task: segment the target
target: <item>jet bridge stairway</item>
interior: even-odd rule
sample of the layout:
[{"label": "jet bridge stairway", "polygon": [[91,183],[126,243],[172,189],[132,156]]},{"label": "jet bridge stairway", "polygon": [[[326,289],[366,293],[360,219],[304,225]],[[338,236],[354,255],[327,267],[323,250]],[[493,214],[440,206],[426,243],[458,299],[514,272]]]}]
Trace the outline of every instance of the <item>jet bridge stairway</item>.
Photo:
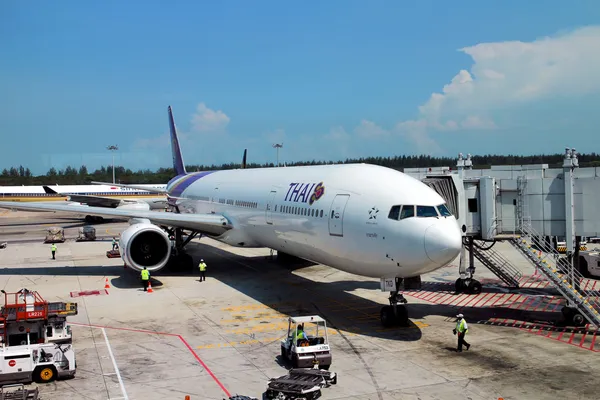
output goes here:
[{"label": "jet bridge stairway", "polygon": [[473,243],[473,254],[477,260],[487,267],[491,271],[510,288],[519,288],[519,282],[522,277],[522,273],[503,256],[491,248],[483,249],[480,244]]},{"label": "jet bridge stairway", "polygon": [[584,279],[583,275],[569,264],[559,262],[560,254],[550,246],[543,242],[539,243],[537,247],[541,250],[544,255],[539,255],[532,247],[530,243],[532,237],[539,236],[523,229],[523,236],[518,239],[511,240],[511,244],[531,262],[538,270],[564,297],[568,302],[568,306],[563,308],[563,314],[568,322],[578,326],[584,325],[586,320],[597,327],[600,327],[600,291],[594,290],[581,290],[581,285]]}]

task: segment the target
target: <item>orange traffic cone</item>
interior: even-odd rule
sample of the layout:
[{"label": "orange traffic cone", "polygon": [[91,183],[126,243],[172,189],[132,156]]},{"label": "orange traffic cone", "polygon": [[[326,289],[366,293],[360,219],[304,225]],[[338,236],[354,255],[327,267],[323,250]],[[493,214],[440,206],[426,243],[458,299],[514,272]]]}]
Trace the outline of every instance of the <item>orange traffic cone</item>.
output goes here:
[{"label": "orange traffic cone", "polygon": [[151,282],[152,281],[148,280],[148,286],[147,291],[148,293],[152,293],[153,291],[151,286]]},{"label": "orange traffic cone", "polygon": [[110,288],[109,281],[108,283],[108,278],[105,278],[105,287],[103,288],[107,289]]}]

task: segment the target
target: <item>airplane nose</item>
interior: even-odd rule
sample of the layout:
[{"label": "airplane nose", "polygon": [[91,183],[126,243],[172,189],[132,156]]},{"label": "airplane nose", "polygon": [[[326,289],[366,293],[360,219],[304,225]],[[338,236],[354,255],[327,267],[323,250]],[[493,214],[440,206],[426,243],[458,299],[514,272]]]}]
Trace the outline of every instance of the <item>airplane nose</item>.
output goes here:
[{"label": "airplane nose", "polygon": [[460,253],[462,245],[462,237],[459,231],[451,228],[451,227],[445,224],[434,224],[425,230],[425,250],[427,255],[430,260],[441,265],[445,265],[455,259]]}]

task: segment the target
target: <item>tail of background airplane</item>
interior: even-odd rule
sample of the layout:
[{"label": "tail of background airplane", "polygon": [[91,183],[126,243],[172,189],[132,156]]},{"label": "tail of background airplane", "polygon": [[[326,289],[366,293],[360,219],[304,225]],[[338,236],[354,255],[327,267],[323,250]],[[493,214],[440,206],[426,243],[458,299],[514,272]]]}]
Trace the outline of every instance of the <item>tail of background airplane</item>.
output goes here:
[{"label": "tail of background airplane", "polygon": [[176,130],[173,116],[171,106],[168,106],[169,121],[170,129],[171,142],[173,162],[173,167],[177,176],[187,174],[181,151],[179,144],[178,136]]}]

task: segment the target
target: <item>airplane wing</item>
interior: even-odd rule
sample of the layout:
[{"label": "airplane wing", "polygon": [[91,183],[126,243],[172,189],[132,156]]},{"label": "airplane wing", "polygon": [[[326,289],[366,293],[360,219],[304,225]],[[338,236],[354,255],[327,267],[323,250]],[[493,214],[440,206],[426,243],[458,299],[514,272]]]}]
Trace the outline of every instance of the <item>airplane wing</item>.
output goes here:
[{"label": "airplane wing", "polygon": [[219,235],[233,228],[229,222],[224,216],[216,214],[203,214],[181,213],[161,212],[153,211],[108,209],[97,207],[83,207],[79,205],[30,203],[27,204],[15,202],[0,202],[0,208],[22,210],[67,212],[77,214],[82,214],[106,217],[147,219],[158,225],[188,229],[208,234]]},{"label": "airplane wing", "polygon": [[81,203],[85,203],[91,206],[113,208],[115,208],[121,204],[121,199],[113,199],[105,197],[87,195],[69,194],[59,193],[47,186],[42,186],[46,193],[51,194],[55,194],[67,197],[67,200]]},{"label": "airplane wing", "polygon": [[166,194],[167,192],[166,188],[164,189],[146,187],[138,185],[130,185],[122,184],[108,183],[93,181],[92,180],[91,184],[110,186],[129,188],[141,190],[153,193],[157,193]]}]

